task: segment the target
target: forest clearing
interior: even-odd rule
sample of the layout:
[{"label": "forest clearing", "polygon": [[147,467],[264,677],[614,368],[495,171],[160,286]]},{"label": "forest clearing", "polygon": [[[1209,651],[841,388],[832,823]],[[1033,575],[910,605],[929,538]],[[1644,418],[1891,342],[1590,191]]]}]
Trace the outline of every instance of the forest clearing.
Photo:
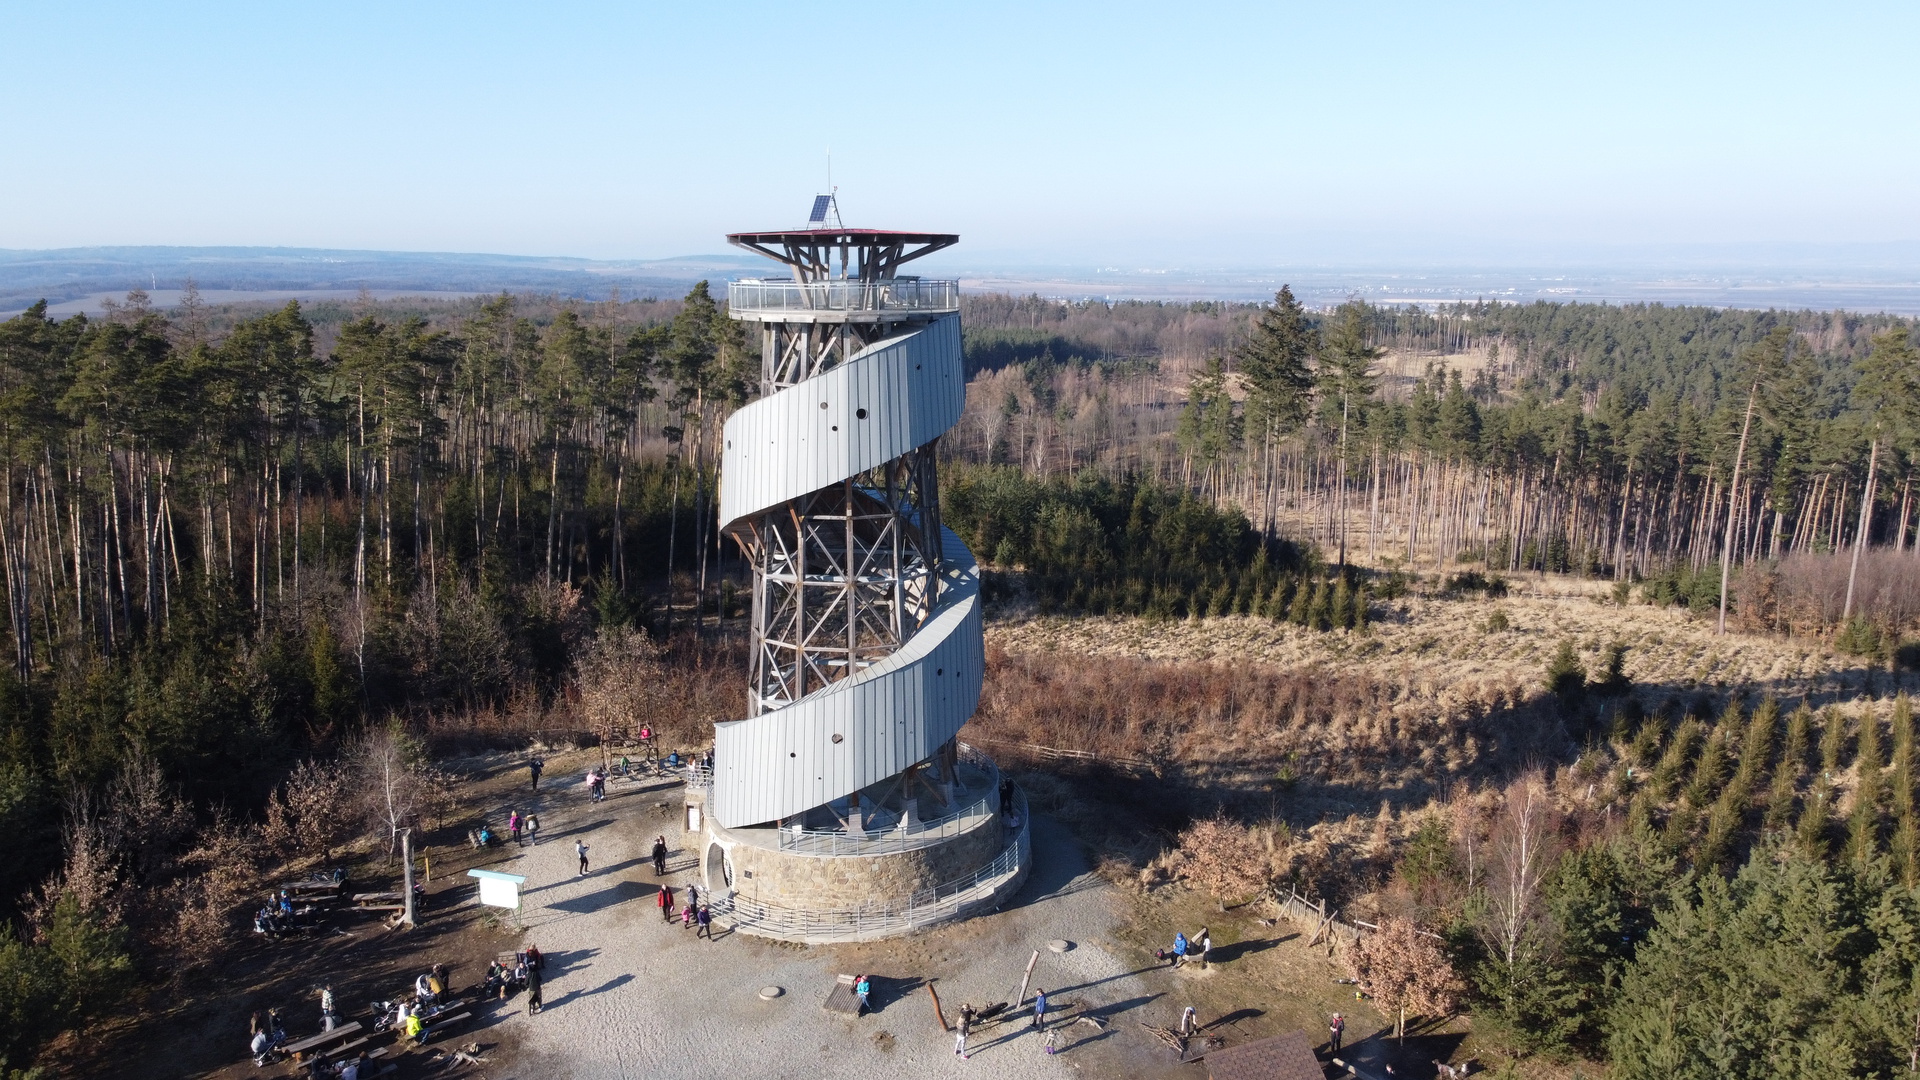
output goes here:
[{"label": "forest clearing", "polygon": [[[1263,942],[1203,984],[1237,989],[1208,1003],[1311,1027],[1356,978],[1381,1023],[1448,1038],[1442,1057],[1545,1076],[1608,1067],[1625,1077],[1724,1037],[1756,1076],[1776,1060],[1754,1028],[1712,1034],[1716,1016],[1769,1009],[1793,1054],[1851,1054],[1863,1073],[1907,1058],[1920,999],[1904,989],[1920,962],[1899,943],[1920,921],[1911,710],[1920,587],[1910,476],[1916,429],[1899,388],[1920,381],[1905,322],[1854,316],[1548,306],[1309,312],[1275,305],[1062,304],[1033,298],[964,297],[972,378],[940,486],[943,520],[980,556],[988,617],[986,691],[964,735],[1011,766],[1045,824],[1084,851],[1117,915],[1110,956],[1141,964],[1210,907],[1219,945]],[[535,299],[155,311],[136,296],[98,321],[26,314],[0,325],[9,499],[0,520],[13,658],[0,680],[0,812],[22,855],[0,869],[13,914],[0,936],[6,1068],[78,1076],[73,1035],[152,1001],[219,1010],[259,892],[348,848],[380,863],[406,829],[461,834],[502,809],[468,800],[463,762],[548,748],[617,748],[647,725],[665,745],[697,752],[741,709],[751,585],[715,527],[719,423],[750,397],[747,345],[709,291],[678,300],[579,305]],[[1756,927],[1803,918],[1798,983],[1768,982]],[[1348,929],[1331,956],[1274,922],[1291,897]],[[1649,1010],[1678,992],[1701,1004],[1676,1028]],[[1469,355],[1468,380],[1424,365]]]}]

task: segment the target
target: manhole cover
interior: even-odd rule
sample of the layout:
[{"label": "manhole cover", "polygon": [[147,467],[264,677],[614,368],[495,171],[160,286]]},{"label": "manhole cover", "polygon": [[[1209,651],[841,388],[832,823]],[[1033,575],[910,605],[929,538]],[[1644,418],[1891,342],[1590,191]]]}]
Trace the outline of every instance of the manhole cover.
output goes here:
[{"label": "manhole cover", "polygon": [[761,988],[758,993],[759,997],[764,1000],[772,1000],[784,995],[784,990],[781,986],[769,985]]},{"label": "manhole cover", "polygon": [[1063,953],[1073,948],[1073,943],[1064,939],[1053,939],[1048,942],[1048,949],[1054,953]]}]

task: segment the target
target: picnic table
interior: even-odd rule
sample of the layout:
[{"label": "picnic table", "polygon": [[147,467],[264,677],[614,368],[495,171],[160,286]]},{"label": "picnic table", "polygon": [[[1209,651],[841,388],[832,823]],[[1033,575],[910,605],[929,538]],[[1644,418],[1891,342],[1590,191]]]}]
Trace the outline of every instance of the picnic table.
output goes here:
[{"label": "picnic table", "polygon": [[335,1042],[346,1039],[363,1030],[363,1026],[358,1020],[285,1045],[283,1049],[297,1061],[302,1060],[306,1054],[317,1051]]},{"label": "picnic table", "polygon": [[341,883],[326,879],[284,882],[281,887],[291,892],[305,892],[338,891],[341,887]]}]

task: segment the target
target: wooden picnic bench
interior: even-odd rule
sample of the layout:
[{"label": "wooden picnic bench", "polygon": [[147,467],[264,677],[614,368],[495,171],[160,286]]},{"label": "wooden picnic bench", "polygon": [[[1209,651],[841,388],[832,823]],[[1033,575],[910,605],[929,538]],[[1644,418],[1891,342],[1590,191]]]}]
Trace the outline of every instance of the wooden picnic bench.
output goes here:
[{"label": "wooden picnic bench", "polygon": [[466,1020],[471,1019],[472,1015],[471,1011],[463,1010],[452,1016],[441,1016],[437,1015],[432,1019],[426,1021],[426,1027],[423,1032],[430,1035],[434,1029],[451,1025]]},{"label": "wooden picnic bench", "polygon": [[402,894],[398,892],[370,892],[352,894],[351,899],[357,903],[374,903],[399,902],[403,900]]},{"label": "wooden picnic bench", "polygon": [[363,1025],[358,1021],[352,1021],[347,1024],[339,1026],[330,1031],[322,1032],[285,1045],[283,1049],[297,1060],[301,1060],[305,1054],[339,1040],[345,1039],[363,1030]]}]

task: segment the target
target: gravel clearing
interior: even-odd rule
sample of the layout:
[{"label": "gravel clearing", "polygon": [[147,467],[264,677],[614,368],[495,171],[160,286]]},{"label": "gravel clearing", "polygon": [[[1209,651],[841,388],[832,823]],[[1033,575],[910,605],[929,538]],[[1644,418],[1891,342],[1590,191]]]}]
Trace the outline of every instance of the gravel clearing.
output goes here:
[{"label": "gravel clearing", "polygon": [[[999,912],[889,941],[812,947],[775,943],[721,930],[713,943],[660,918],[648,848],[657,833],[680,843],[677,788],[617,781],[605,803],[588,803],[578,783],[544,794],[541,843],[492,868],[527,876],[519,922],[548,958],[544,1011],[530,1018],[519,997],[507,1002],[492,1033],[518,1049],[491,1064],[490,1074],[520,1080],[614,1077],[858,1078],[976,1074],[995,1077],[1134,1076],[1159,1072],[1171,1063],[1147,1046],[1136,1021],[1169,1024],[1180,1010],[1159,992],[1182,980],[1133,961],[1136,951],[1115,942],[1123,908],[1114,889],[1090,871],[1075,840],[1043,815],[1034,821],[1035,869],[1023,891]],[[1056,1055],[1044,1054],[1044,1037],[1028,1029],[1028,1016],[976,1030],[966,1062],[953,1056],[953,1036],[940,1031],[923,981],[931,979],[950,1020],[964,1002],[981,1006],[1013,999],[1029,956],[1038,950],[1033,985],[1047,989],[1054,1018],[1089,1013],[1108,1022],[1104,1031],[1079,1023],[1060,1030]],[[872,1012],[858,1019],[828,1012],[822,1005],[840,973],[873,976]],[[692,851],[674,850],[667,875],[678,902],[697,865]],[[589,844],[592,872],[578,876],[574,841]],[[1064,954],[1048,951],[1053,939],[1074,943]]]}]

